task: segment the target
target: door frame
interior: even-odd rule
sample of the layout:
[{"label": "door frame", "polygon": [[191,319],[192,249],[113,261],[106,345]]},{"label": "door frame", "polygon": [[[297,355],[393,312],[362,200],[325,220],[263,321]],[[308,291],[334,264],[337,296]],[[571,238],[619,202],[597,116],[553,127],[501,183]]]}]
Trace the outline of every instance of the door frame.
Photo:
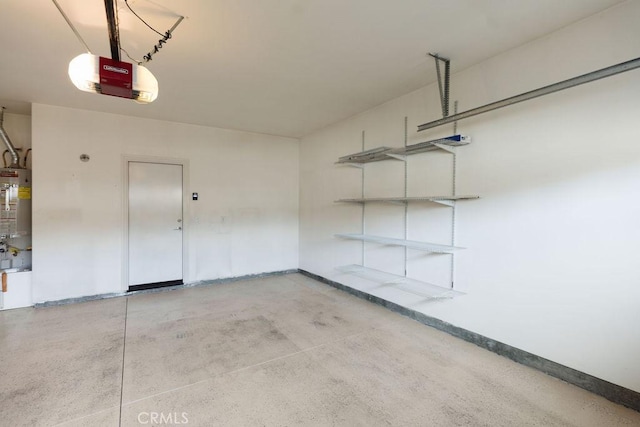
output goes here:
[{"label": "door frame", "polygon": [[182,259],[183,283],[189,283],[191,279],[189,273],[188,245],[189,239],[190,219],[189,174],[189,160],[182,158],[173,158],[153,156],[135,155],[122,155],[122,204],[122,263],[121,292],[128,292],[129,272],[129,181],[129,163],[133,162],[174,165],[178,165],[182,166],[182,187],[183,199],[182,208],[183,212],[182,219]]}]

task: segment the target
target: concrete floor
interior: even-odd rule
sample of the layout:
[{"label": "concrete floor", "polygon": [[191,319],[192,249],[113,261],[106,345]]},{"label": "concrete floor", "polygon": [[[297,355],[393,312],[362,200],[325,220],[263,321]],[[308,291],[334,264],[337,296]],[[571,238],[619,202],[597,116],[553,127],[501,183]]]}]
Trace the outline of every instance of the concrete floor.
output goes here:
[{"label": "concrete floor", "polygon": [[55,307],[0,312],[0,425],[118,426],[182,424],[193,426],[234,425],[337,425],[522,426],[526,425],[563,426],[640,426],[640,414],[580,389],[300,275],[296,274]]}]

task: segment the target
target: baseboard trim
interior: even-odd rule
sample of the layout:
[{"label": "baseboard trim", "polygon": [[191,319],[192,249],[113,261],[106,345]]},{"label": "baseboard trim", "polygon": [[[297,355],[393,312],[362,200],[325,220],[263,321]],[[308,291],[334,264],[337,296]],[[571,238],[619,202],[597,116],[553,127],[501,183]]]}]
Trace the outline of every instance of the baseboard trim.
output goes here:
[{"label": "baseboard trim", "polygon": [[140,290],[134,290],[116,293],[109,293],[57,300],[47,301],[34,304],[33,308],[38,308],[65,305],[107,299],[151,293],[166,292],[181,289],[213,285],[260,278],[272,276],[277,276],[289,274],[298,273],[298,269],[291,269],[279,271],[268,272],[239,276],[200,281],[162,287]]},{"label": "baseboard trim", "polygon": [[300,269],[301,274],[358,297],[379,305],[429,326],[471,343],[521,364],[538,370],[554,377],[603,397],[609,400],[640,412],[640,393],[612,383],[511,346],[441,320],[424,314],[381,298]]}]

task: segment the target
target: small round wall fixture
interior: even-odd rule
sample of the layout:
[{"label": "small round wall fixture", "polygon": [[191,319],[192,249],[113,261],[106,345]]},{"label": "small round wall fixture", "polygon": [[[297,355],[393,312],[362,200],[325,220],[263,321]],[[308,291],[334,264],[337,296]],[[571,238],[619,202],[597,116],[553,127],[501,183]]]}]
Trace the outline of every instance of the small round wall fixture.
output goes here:
[{"label": "small round wall fixture", "polygon": [[90,156],[87,154],[81,154],[80,157],[79,157],[82,162],[88,162],[90,160]]}]

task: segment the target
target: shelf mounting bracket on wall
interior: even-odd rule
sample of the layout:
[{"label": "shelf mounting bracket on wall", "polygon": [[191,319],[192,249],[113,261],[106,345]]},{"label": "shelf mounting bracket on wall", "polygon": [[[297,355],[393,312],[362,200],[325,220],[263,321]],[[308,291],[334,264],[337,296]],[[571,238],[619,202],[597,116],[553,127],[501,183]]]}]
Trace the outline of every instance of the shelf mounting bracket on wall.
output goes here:
[{"label": "shelf mounting bracket on wall", "polygon": [[344,166],[352,167],[360,169],[364,169],[364,167],[365,167],[363,163],[339,163]]},{"label": "shelf mounting bracket on wall", "polygon": [[456,152],[456,147],[451,146],[439,143],[434,143],[433,145],[441,149],[450,153],[455,154]]},{"label": "shelf mounting bracket on wall", "polygon": [[[443,118],[449,117],[449,105],[450,83],[450,60],[442,57],[437,54],[429,53],[428,55],[434,58],[435,60],[436,69],[441,102],[442,112]],[[440,62],[444,62],[444,80],[443,78],[440,67]]]},{"label": "shelf mounting bracket on wall", "polygon": [[390,153],[385,153],[386,156],[394,159],[406,162],[407,157],[406,155],[402,155]]},{"label": "shelf mounting bracket on wall", "polygon": [[455,201],[453,200],[445,200],[439,199],[441,200],[433,200],[433,202],[438,204],[450,207],[454,207],[455,205]]}]

